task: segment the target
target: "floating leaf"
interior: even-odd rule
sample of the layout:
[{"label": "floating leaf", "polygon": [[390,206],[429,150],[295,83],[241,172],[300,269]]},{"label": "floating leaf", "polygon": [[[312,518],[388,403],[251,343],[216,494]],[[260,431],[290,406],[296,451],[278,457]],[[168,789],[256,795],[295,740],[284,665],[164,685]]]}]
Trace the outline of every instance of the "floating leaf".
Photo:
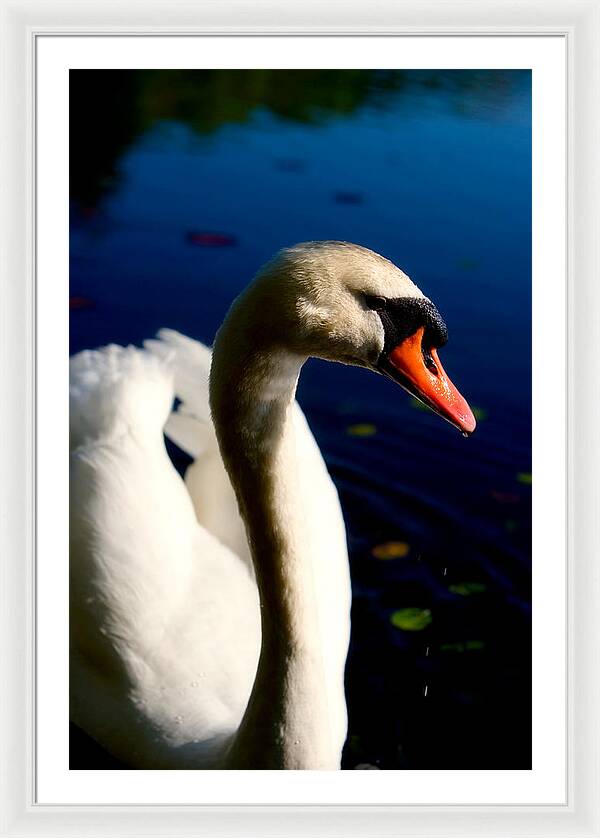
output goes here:
[{"label": "floating leaf", "polygon": [[348,205],[358,205],[363,203],[364,197],[361,193],[349,191],[339,191],[334,194],[334,199],[336,203]]},{"label": "floating leaf", "polygon": [[524,485],[532,485],[532,476],[530,472],[519,472],[516,478],[518,482]]},{"label": "floating leaf", "polygon": [[237,240],[236,236],[224,232],[212,231],[191,230],[186,233],[186,239],[188,243],[196,246],[207,247],[227,247],[237,244]]},{"label": "floating leaf", "polygon": [[69,306],[70,310],[79,310],[93,308],[95,303],[89,298],[82,296],[74,296],[69,298]]},{"label": "floating leaf", "polygon": [[500,492],[492,489],[490,493],[492,498],[500,503],[507,504],[514,504],[519,502],[520,498],[519,494]]},{"label": "floating leaf", "polygon": [[475,406],[471,406],[472,413],[478,422],[484,421],[487,418],[488,414],[487,410],[481,407]]},{"label": "floating leaf", "polygon": [[372,548],[371,553],[376,558],[385,560],[405,557],[410,552],[410,548],[407,543],[400,541],[392,541],[380,544]]},{"label": "floating leaf", "polygon": [[467,641],[442,644],[439,649],[444,652],[462,653],[470,651],[479,651],[485,648],[485,644],[483,641],[475,640],[471,640]]},{"label": "floating leaf", "polygon": [[432,621],[431,611],[428,609],[415,608],[414,607],[400,609],[393,612],[390,617],[391,623],[397,628],[406,631],[420,631],[428,627]]},{"label": "floating leaf", "polygon": [[457,261],[458,266],[464,270],[472,270],[476,268],[479,264],[478,260],[469,257],[465,257]]},{"label": "floating leaf", "polygon": [[346,428],[346,433],[351,436],[360,437],[367,437],[375,435],[377,433],[377,429],[375,425],[370,423],[358,423],[360,424],[351,425]]},{"label": "floating leaf", "polygon": [[79,207],[78,213],[79,217],[85,220],[93,220],[98,214],[98,207],[92,205],[88,205]]},{"label": "floating leaf", "polygon": [[305,171],[305,161],[299,158],[283,158],[276,161],[276,168],[281,171],[297,173]]},{"label": "floating leaf", "polygon": [[336,409],[339,414],[350,414],[355,413],[359,410],[360,406],[358,402],[350,400],[346,400],[339,403]]},{"label": "floating leaf", "polygon": [[440,646],[440,650],[444,652],[464,652],[464,644],[457,642],[455,643],[445,643]]},{"label": "floating leaf", "polygon": [[472,594],[483,593],[486,589],[486,585],[480,582],[462,582],[450,584],[448,588],[450,592],[463,596],[467,596]]},{"label": "floating leaf", "polygon": [[410,401],[411,406],[415,409],[423,411],[432,412],[430,408],[418,399],[413,397]]}]

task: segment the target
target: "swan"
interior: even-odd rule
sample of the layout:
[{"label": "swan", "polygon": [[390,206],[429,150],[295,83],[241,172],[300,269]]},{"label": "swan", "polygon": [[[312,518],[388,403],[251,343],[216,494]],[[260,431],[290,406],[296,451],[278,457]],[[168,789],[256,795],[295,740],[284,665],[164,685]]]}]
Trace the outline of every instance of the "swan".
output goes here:
[{"label": "swan", "polygon": [[[302,365],[311,356],[367,368],[393,379],[468,436],[476,427],[472,412],[443,369],[436,351],[447,339],[446,326],[434,305],[398,267],[371,250],[345,242],[309,242],[279,251],[234,302],[216,336],[213,351],[168,329],[140,348],[111,346],[73,356],[70,366],[70,718],[125,765],[137,768],[339,769],[347,722],[343,675],[350,634],[350,584],[344,524],[337,493],[294,394]],[[163,432],[195,458],[183,482],[166,454]]]}]

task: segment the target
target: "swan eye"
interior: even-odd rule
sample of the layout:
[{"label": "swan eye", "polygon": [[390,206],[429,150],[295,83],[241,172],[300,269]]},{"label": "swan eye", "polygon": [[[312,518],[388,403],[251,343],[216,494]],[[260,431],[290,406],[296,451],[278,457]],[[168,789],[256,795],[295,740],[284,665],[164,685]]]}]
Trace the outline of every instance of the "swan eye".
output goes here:
[{"label": "swan eye", "polygon": [[365,295],[365,301],[368,308],[372,310],[379,311],[386,309],[387,301],[384,297],[378,296]]}]

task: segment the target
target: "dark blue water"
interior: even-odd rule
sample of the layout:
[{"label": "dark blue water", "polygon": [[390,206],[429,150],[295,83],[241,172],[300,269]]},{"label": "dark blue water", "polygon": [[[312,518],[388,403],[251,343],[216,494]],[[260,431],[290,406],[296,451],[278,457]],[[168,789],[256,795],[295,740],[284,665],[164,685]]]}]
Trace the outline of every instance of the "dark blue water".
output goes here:
[{"label": "dark blue water", "polygon": [[[531,753],[530,614],[531,266],[531,75],[526,71],[317,72],[202,73],[77,71],[71,73],[71,347],[73,351],[110,342],[138,343],[165,325],[210,343],[230,303],[266,259],[283,246],[310,239],[347,239],[380,252],[403,268],[439,308],[449,327],[450,340],[440,354],[446,370],[473,406],[480,422],[474,436],[466,440],[439,418],[417,406],[394,384],[364,371],[312,360],[304,369],[298,395],[339,490],[348,529],[353,587],[353,636],[347,671],[349,734],[343,765],[370,763],[383,768],[529,768]],[[72,768],[112,765],[74,730]]]}]

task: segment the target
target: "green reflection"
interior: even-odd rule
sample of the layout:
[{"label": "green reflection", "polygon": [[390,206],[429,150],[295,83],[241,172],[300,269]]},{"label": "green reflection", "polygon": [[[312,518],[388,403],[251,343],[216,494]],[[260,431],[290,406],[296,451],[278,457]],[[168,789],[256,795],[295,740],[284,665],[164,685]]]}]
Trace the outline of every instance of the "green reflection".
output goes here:
[{"label": "green reflection", "polygon": [[500,112],[519,88],[524,73],[518,71],[370,70],[267,70],[71,70],[70,75],[70,108],[71,198],[83,207],[95,206],[102,194],[114,186],[119,176],[118,161],[123,151],[141,135],[158,123],[167,120],[183,123],[201,135],[213,134],[225,125],[246,124],[262,109],[283,120],[318,126],[334,118],[349,117],[363,108],[386,110],[398,106],[403,97],[410,97],[411,108],[437,106],[441,98],[456,114],[476,116],[486,112]]}]

